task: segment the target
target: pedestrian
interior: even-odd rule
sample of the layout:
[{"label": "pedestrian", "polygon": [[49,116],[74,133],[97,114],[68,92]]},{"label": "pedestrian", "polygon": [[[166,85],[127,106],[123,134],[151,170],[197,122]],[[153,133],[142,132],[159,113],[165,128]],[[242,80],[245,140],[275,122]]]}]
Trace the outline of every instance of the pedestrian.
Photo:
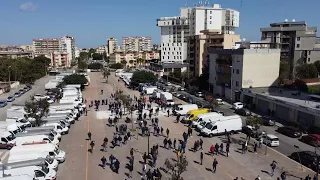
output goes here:
[{"label": "pedestrian", "polygon": [[214,149],[215,149],[215,152],[217,156],[219,153],[219,146],[217,142]]},{"label": "pedestrian", "polygon": [[88,112],[87,108],[85,108],[85,114],[87,117]]},{"label": "pedestrian", "polygon": [[280,176],[281,178],[281,180],[286,180],[286,172],[282,172]]},{"label": "pedestrian", "polygon": [[212,145],[211,144],[210,151],[211,156],[213,156],[215,151],[215,147]]},{"label": "pedestrian", "polygon": [[213,170],[212,170],[214,174],[216,171],[218,162],[215,157],[212,165],[213,166]]},{"label": "pedestrian", "polygon": [[95,141],[91,141],[90,144],[90,148],[91,146],[90,152],[93,153],[93,149],[95,144]]},{"label": "pedestrian", "polygon": [[91,137],[92,135],[90,131],[86,134],[88,135],[88,140],[91,141]]},{"label": "pedestrian", "polygon": [[160,131],[162,136],[163,136],[163,128],[161,127]]},{"label": "pedestrian", "polygon": [[147,155],[145,151],[143,155],[143,160],[144,164],[146,164],[148,156],[147,158]]},{"label": "pedestrian", "polygon": [[274,173],[276,166],[276,162],[274,161],[270,164],[271,170],[270,176],[273,176],[274,174]]},{"label": "pedestrian", "polygon": [[200,165],[202,165],[203,159],[203,152],[201,150],[200,155]]},{"label": "pedestrian", "polygon": [[257,146],[258,146],[256,142],[254,142],[254,153],[257,154]]},{"label": "pedestrian", "polygon": [[255,180],[261,180],[260,175],[258,175],[256,179],[255,177]]},{"label": "pedestrian", "polygon": [[226,154],[228,158],[229,152],[230,144],[228,143],[227,142],[226,149]]},{"label": "pedestrian", "polygon": [[152,180],[153,178],[152,177],[152,173],[150,168],[147,173],[147,180]]},{"label": "pedestrian", "polygon": [[142,166],[142,177],[146,176],[147,168],[146,163],[143,163]]},{"label": "pedestrian", "polygon": [[178,149],[177,154],[177,161],[179,162],[180,161],[181,153]]},{"label": "pedestrian", "polygon": [[169,136],[169,129],[167,127],[166,131],[167,139]]},{"label": "pedestrian", "polygon": [[203,150],[203,140],[200,138],[199,142],[200,150]]},{"label": "pedestrian", "polygon": [[245,154],[245,142],[243,142],[242,145],[242,154]]},{"label": "pedestrian", "polygon": [[106,160],[107,161],[105,157],[103,156],[101,159],[101,161],[103,169],[105,169],[106,164]]},{"label": "pedestrian", "polygon": [[222,142],[220,145],[220,152],[223,153],[224,152],[223,149],[224,147]]},{"label": "pedestrian", "polygon": [[170,115],[170,110],[168,108],[167,112],[169,118]]},{"label": "pedestrian", "polygon": [[318,180],[318,175],[316,173],[313,178],[313,180]]},{"label": "pedestrian", "polygon": [[174,149],[176,149],[176,138],[174,138],[173,145]]},{"label": "pedestrian", "polygon": [[130,164],[128,168],[129,170],[129,178],[132,178],[133,164]]}]

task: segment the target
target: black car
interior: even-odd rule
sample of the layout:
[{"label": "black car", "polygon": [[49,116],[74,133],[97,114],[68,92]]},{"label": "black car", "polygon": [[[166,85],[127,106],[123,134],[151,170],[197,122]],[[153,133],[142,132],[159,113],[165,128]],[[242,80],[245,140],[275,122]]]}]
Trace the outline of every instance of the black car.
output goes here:
[{"label": "black car", "polygon": [[258,138],[261,133],[259,132],[258,131],[258,130],[251,126],[246,125],[248,126],[243,126],[242,128],[242,132],[247,135],[254,138]]},{"label": "black car", "polygon": [[236,113],[243,116],[248,116],[252,115],[251,111],[245,108],[240,108],[242,109],[236,109],[235,112]]},{"label": "black car", "polygon": [[297,138],[301,136],[302,134],[299,129],[294,127],[288,126],[282,126],[284,127],[279,127],[276,131],[282,134],[290,137]]},{"label": "black car", "polygon": [[302,151],[300,152],[296,152],[292,153],[289,157],[297,162],[299,162],[301,161],[301,164],[308,167],[309,168],[315,171],[319,170],[319,156],[315,153],[311,151]]}]

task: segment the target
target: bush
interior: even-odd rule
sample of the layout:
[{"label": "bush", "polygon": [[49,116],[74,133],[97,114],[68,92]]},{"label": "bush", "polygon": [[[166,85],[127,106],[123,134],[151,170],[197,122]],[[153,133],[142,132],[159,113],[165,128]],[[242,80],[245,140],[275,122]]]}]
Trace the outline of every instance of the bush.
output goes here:
[{"label": "bush", "polygon": [[124,67],[124,65],[120,63],[115,63],[117,64],[113,64],[109,65],[110,68],[115,69],[123,69]]},{"label": "bush", "polygon": [[313,94],[320,95],[320,86],[309,86],[308,88],[308,92]]},{"label": "bush", "polygon": [[103,68],[103,64],[99,63],[92,63],[88,65],[88,69],[90,69],[99,70]]},{"label": "bush", "polygon": [[144,71],[135,71],[132,76],[131,81],[131,86],[138,86],[140,82],[141,83],[146,83],[155,84],[157,80],[157,78],[152,72]]}]

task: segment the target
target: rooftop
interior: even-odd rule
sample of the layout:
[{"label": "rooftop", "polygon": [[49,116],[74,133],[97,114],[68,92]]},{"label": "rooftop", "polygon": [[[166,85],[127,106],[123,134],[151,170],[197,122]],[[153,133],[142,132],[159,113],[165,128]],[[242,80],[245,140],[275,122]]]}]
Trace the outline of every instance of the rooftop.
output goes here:
[{"label": "rooftop", "polygon": [[300,108],[305,108],[311,109],[315,112],[320,113],[320,109],[316,107],[316,106],[320,105],[320,102],[313,101],[310,99],[310,95],[314,95],[312,94],[300,92],[300,94],[297,94],[298,91],[273,87],[271,88],[254,88],[246,89],[245,91],[246,93],[248,89],[249,90],[254,94],[265,97],[268,99],[272,100]]},{"label": "rooftop", "polygon": [[307,26],[307,25],[306,21],[299,21],[297,22],[293,21],[291,22],[283,22],[275,23],[271,23],[270,26],[273,27],[281,26],[282,24],[282,26],[297,25]]}]

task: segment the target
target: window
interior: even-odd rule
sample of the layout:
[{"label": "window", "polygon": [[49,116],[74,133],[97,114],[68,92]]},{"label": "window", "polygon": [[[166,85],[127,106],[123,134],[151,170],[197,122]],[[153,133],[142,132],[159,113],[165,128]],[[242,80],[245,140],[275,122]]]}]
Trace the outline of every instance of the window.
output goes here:
[{"label": "window", "polygon": [[210,19],[212,19],[212,16],[210,16]]},{"label": "window", "polygon": [[163,59],[165,59],[164,55],[162,58]]},{"label": "window", "polygon": [[[181,47],[179,47],[179,50],[181,50]],[[181,52],[180,53],[181,55]]]},{"label": "window", "polygon": [[[182,56],[180,56],[180,59],[182,59]],[[181,53],[180,52],[180,54],[181,54]]]},{"label": "window", "polygon": [[300,44],[297,44],[297,48],[300,48]]},{"label": "window", "polygon": [[170,52],[170,47],[169,50]]},{"label": "window", "polygon": [[236,86],[239,86],[239,82],[237,80],[236,82]]},{"label": "window", "polygon": [[239,74],[240,73],[239,69],[236,69],[236,74]]},{"label": "window", "polygon": [[212,14],[212,11],[210,11],[210,14]]},{"label": "window", "polygon": [[311,55],[311,51],[309,51],[309,55]]},{"label": "window", "polygon": [[165,52],[162,53],[165,55]]},{"label": "window", "polygon": [[174,50],[175,52],[175,47]]},{"label": "window", "polygon": [[233,72],[234,74],[234,70],[233,68]]},{"label": "window", "polygon": [[308,58],[308,62],[310,62],[310,58]]},{"label": "window", "polygon": [[210,24],[212,24],[212,21],[210,21]]},{"label": "window", "polygon": [[166,59],[169,59],[169,55],[168,58]]},{"label": "window", "polygon": [[297,37],[297,41],[300,41],[300,37]]},{"label": "window", "polygon": [[175,55],[174,58],[175,60]]}]

